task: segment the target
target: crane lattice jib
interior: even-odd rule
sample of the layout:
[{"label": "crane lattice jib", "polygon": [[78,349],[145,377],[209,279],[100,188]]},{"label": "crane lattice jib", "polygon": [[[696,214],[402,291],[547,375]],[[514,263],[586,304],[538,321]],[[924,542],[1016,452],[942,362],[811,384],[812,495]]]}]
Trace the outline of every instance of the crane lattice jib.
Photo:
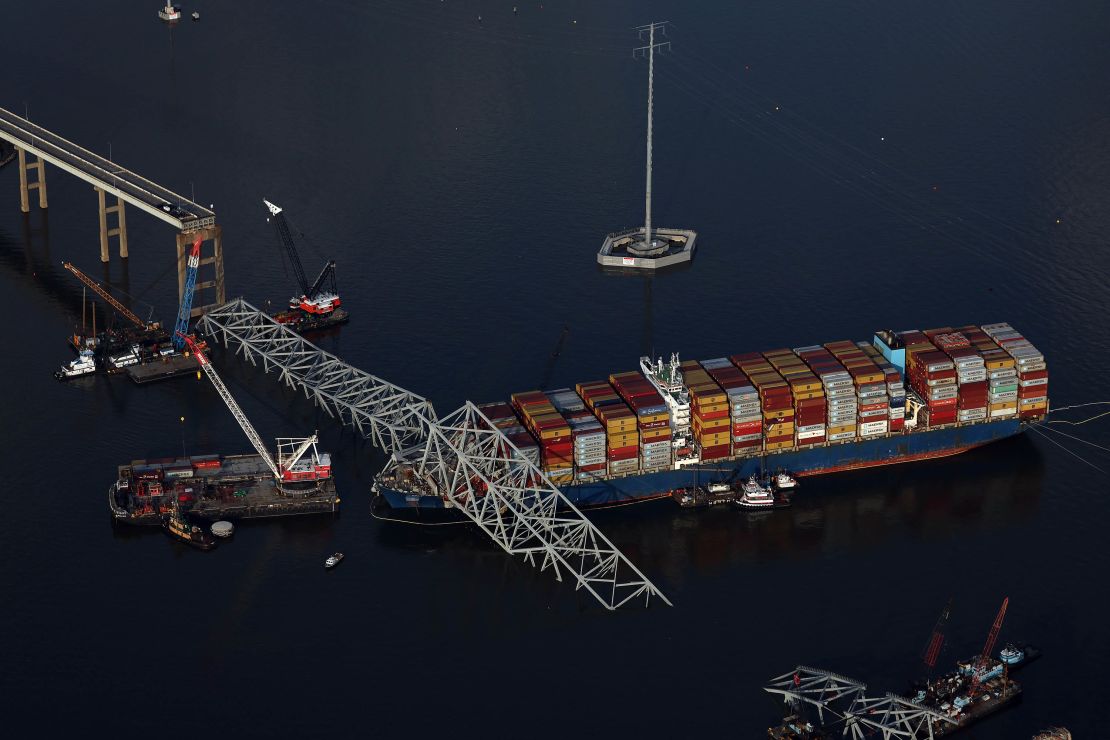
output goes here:
[{"label": "crane lattice jib", "polygon": [[329,276],[331,279],[331,286],[332,292],[336,292],[335,285],[335,264],[334,260],[329,260],[318,276],[315,281],[304,294],[309,299],[313,299],[317,296],[325,281]]},{"label": "crane lattice jib", "polygon": [[272,472],[275,478],[280,480],[280,473],[272,457],[257,432],[222,381],[203,351],[199,349],[192,337],[185,337],[185,341],[192,352],[206,375],[250,441],[255,450],[262,458]]},{"label": "crane lattice jib", "polygon": [[458,508],[509,554],[523,554],[526,560],[540,567],[541,571],[552,568],[558,581],[565,572],[577,580],[576,588],[585,589],[610,610],[641,599],[646,607],[654,596],[670,606],[670,602],[473,403],[469,403],[429,428],[429,438],[414,469],[444,500]]},{"label": "crane lattice jib", "polygon": [[127,308],[112,296],[102,287],[69,262],[63,262],[63,267],[72,273],[83,283],[98,295],[120,314],[139,327],[145,328],[146,324],[143,320]]},{"label": "crane lattice jib", "polygon": [[187,268],[184,289],[172,339],[174,345],[179,351],[184,348],[189,331],[189,323],[191,316],[192,305],[200,258],[200,250],[204,238],[198,237],[194,243],[187,258]]},{"label": "crane lattice jib", "polygon": [[265,204],[272,216],[280,240],[287,251],[300,289],[304,295],[308,295],[309,285],[301,261],[286,220],[282,208],[264,199]]},{"label": "crane lattice jib", "polygon": [[301,390],[327,412],[390,454],[421,442],[426,438],[428,426],[435,422],[435,413],[430,403],[422,397],[347,364],[337,357],[320,349],[285,325],[280,323],[240,298],[208,311],[198,322],[198,330],[228,346],[237,345],[236,352],[253,364],[260,362],[265,371],[277,370],[282,381]]}]

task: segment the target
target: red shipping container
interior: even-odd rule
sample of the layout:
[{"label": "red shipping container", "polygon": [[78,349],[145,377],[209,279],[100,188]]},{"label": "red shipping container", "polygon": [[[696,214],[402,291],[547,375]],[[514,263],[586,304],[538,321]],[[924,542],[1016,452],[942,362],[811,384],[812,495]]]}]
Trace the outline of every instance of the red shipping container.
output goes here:
[{"label": "red shipping container", "polygon": [[733,434],[738,436],[741,435],[755,433],[762,430],[762,421],[750,421],[746,422],[734,423],[732,426]]},{"label": "red shipping container", "polygon": [[945,409],[949,407],[956,407],[959,398],[952,398],[943,400],[931,401],[929,405],[930,410]]},{"label": "red shipping container", "polygon": [[703,460],[712,459],[716,459],[728,457],[730,453],[731,444],[724,444],[703,448],[702,451],[701,457]]},{"label": "red shipping container", "polygon": [[602,462],[589,465],[581,466],[578,467],[578,470],[584,472],[594,472],[605,471],[607,467],[607,463]]},{"label": "red shipping container", "polygon": [[620,450],[609,450],[607,458],[611,461],[619,461],[638,458],[639,454],[639,446],[629,448],[620,448]]},{"label": "red shipping container", "polygon": [[715,420],[729,418],[729,412],[727,408],[723,409],[723,410],[711,412],[705,412],[695,411],[695,415],[704,420]]}]

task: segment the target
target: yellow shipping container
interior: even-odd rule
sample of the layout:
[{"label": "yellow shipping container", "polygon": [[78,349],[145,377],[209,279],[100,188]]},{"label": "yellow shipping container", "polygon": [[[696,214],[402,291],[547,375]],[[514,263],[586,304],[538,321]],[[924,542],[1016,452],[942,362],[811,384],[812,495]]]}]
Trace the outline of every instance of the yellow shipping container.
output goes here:
[{"label": "yellow shipping container", "polygon": [[786,409],[771,411],[763,411],[763,417],[765,421],[790,418],[791,420],[794,415],[794,411],[792,408]]},{"label": "yellow shipping container", "polygon": [[848,432],[855,432],[857,428],[857,424],[847,424],[849,425],[832,426],[827,428],[827,434],[830,435]]},{"label": "yellow shipping container", "polygon": [[703,420],[695,416],[693,423],[694,429],[705,430],[711,430],[724,429],[730,427],[730,419],[727,417],[720,419]]},{"label": "yellow shipping container", "polygon": [[664,413],[651,414],[638,417],[639,423],[643,424],[669,421],[669,413],[664,412]]},{"label": "yellow shipping container", "polygon": [[1044,409],[1048,406],[1046,401],[1025,402],[1027,400],[1022,400],[1020,403],[1022,411],[1031,411]]},{"label": "yellow shipping container", "polygon": [[612,448],[629,447],[639,444],[639,435],[636,433],[619,433],[613,434],[607,434],[607,445]]},{"label": "yellow shipping container", "polygon": [[1000,402],[994,403],[989,405],[989,409],[992,411],[1012,409],[1017,409],[1017,401],[1007,401],[1005,402]]},{"label": "yellow shipping container", "polygon": [[722,401],[717,403],[709,404],[699,404],[694,412],[695,417],[700,414],[698,412],[706,414],[720,412],[727,412],[729,408],[728,404]]},{"label": "yellow shipping container", "polygon": [[642,441],[646,442],[663,437],[665,437],[671,433],[670,427],[662,427],[655,429],[649,429],[641,430],[640,435]]},{"label": "yellow shipping container", "polygon": [[723,433],[711,434],[702,434],[697,437],[699,444],[703,447],[711,447],[730,443],[730,435],[727,431]]},{"label": "yellow shipping container", "polygon": [[776,423],[765,430],[768,435],[778,436],[786,434],[793,434],[795,429],[795,424],[792,422],[786,422]]},{"label": "yellow shipping container", "polygon": [[814,399],[819,399],[824,397],[824,393],[823,390],[814,390],[814,391],[795,393],[794,396],[795,401],[809,400]]},{"label": "yellow shipping container", "polygon": [[789,448],[794,446],[794,442],[792,438],[782,442],[768,442],[765,446],[766,451],[771,451]]},{"label": "yellow shipping container", "polygon": [[875,371],[877,372],[872,372],[861,374],[855,377],[856,385],[865,384],[869,384],[883,382],[885,375],[881,372]]}]

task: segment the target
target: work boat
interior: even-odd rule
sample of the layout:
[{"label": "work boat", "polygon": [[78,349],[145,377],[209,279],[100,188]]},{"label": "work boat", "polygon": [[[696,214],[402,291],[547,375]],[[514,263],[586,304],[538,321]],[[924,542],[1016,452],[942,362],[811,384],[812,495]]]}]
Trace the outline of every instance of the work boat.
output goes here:
[{"label": "work boat", "polygon": [[797,480],[786,472],[779,472],[773,480],[774,486],[777,490],[787,490],[795,488],[797,485]]},{"label": "work boat", "polygon": [[55,372],[55,377],[60,380],[63,380],[92,374],[96,372],[96,366],[94,353],[90,350],[82,350],[77,358],[62,366],[59,370]]},{"label": "work boat", "polygon": [[770,508],[774,506],[774,497],[770,489],[759,483],[754,475],[741,486],[741,497],[735,502],[738,506],[746,508]]}]

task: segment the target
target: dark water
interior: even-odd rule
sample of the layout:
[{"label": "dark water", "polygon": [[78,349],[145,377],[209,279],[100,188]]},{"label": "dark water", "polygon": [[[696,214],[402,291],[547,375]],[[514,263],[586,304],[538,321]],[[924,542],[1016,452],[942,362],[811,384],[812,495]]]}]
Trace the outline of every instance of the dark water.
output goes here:
[{"label": "dark water", "polygon": [[[353,323],[322,343],[354,363],[430,397],[441,411],[537,386],[549,372],[555,386],[630,368],[645,349],[697,357],[846,338],[866,339],[875,328],[1011,321],[1049,355],[1055,405],[1108,399],[1105,235],[1110,224],[1110,54],[1103,2],[591,3],[499,3],[356,1],[185,4],[204,18],[169,31],[154,19],[158,3],[25,3],[12,14],[0,53],[1,104],[121,163],[214,207],[224,228],[229,293],[281,303],[292,289],[259,200],[279,202],[310,240],[303,249],[308,272],[333,255]],[[182,550],[156,531],[112,530],[103,497],[120,461],[177,451],[243,452],[248,444],[210,386],[191,378],[139,390],[118,379],[56,384],[49,372],[68,356],[62,339],[79,317],[80,290],[59,264],[69,258],[98,277],[95,197],[87,185],[51,169],[49,214],[20,217],[14,166],[0,172],[0,305],[7,320],[4,420],[6,503],[1,541],[4,724],[49,735],[111,728],[121,736],[432,736],[758,735],[778,716],[762,682],[800,662],[862,678],[877,692],[903,689],[944,601],[955,598],[948,659],[977,652],[1003,595],[1012,600],[1003,638],[1040,642],[1047,656],[1025,675],[1026,701],[967,735],[1018,739],[1056,722],[1097,738],[1101,665],[1108,653],[1105,533],[1110,522],[1104,475],[1034,434],[951,460],[813,480],[792,511],[752,520],[728,511],[693,516],[663,504],[598,513],[601,527],[674,601],[675,607],[607,613],[460,526],[423,530],[371,520],[366,491],[383,459],[275,382],[221,355],[216,364],[264,437],[302,434],[318,426],[335,459],[345,506],[341,518],[248,524],[214,554]],[[648,281],[598,273],[593,256],[603,234],[641,219],[644,65],[631,59],[632,26],[659,18],[674,20],[674,53],[657,65],[656,223],[699,228],[700,253],[692,268]],[[107,277],[172,319],[176,297],[170,229],[132,210],[130,266],[113,259]],[[321,560],[337,548],[349,555],[339,570],[325,574]],[[564,324],[571,331],[553,368],[547,360]],[[1099,450],[1061,442],[1106,470]],[[1082,435],[1105,443],[1110,436],[1096,421]]]}]

